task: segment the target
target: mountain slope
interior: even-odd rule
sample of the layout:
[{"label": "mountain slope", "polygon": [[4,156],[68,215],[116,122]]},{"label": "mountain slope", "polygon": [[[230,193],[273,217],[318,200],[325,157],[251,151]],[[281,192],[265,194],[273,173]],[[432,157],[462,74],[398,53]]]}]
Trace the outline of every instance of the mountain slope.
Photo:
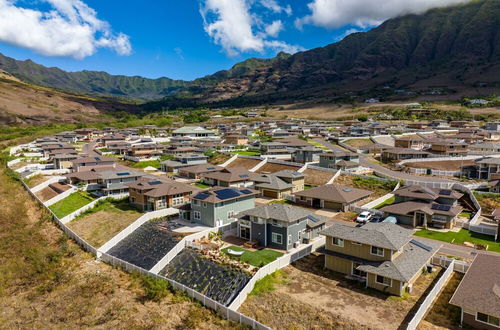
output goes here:
[{"label": "mountain slope", "polygon": [[409,15],[389,20],[371,31],[350,35],[340,42],[320,48],[298,53],[292,56],[274,61],[269,66],[261,66],[240,77],[223,80],[199,93],[197,97],[204,102],[209,101],[233,100],[242,103],[247,102],[254,103],[258,100],[272,100],[302,98],[317,95],[337,94],[341,92],[367,90],[385,85],[398,88],[415,86],[426,87],[440,85],[463,85],[470,88],[475,81],[487,81],[500,85],[500,0],[481,0],[458,6],[431,10],[423,15]]}]

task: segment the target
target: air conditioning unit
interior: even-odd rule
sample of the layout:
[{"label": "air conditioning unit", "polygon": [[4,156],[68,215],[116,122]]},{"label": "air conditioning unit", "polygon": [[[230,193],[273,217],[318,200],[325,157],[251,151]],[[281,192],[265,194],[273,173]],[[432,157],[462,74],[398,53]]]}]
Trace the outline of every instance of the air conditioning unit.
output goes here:
[{"label": "air conditioning unit", "polygon": [[293,246],[295,248],[299,247],[300,245],[300,241],[298,241],[294,243]]},{"label": "air conditioning unit", "polygon": [[407,292],[411,294],[413,289],[413,284],[408,284],[407,288],[406,289]]}]

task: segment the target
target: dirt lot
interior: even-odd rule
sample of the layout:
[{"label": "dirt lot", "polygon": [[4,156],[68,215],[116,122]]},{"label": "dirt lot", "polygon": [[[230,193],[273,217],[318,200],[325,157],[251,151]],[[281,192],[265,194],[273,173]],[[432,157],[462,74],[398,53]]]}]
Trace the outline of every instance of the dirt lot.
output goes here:
[{"label": "dirt lot", "polygon": [[68,226],[80,236],[86,240],[92,245],[99,248],[101,246],[141,216],[141,213],[128,206],[128,200],[117,205],[109,203],[103,209],[76,219],[69,223]]},{"label": "dirt lot", "polygon": [[305,177],[305,184],[310,185],[317,186],[324,185],[333,177],[335,173],[332,172],[322,171],[314,169],[306,169],[303,173]]},{"label": "dirt lot", "polygon": [[51,188],[47,186],[47,187],[35,193],[36,196],[43,202],[45,202],[58,195],[58,193]]},{"label": "dirt lot", "polygon": [[[335,179],[334,184],[337,184],[345,186],[372,191],[372,195],[368,198],[360,202],[361,205],[385,195],[392,191],[389,189],[387,189],[379,185],[366,185],[361,181],[355,182],[354,176],[344,175],[339,175],[339,177]],[[376,181],[377,183],[380,181]]]},{"label": "dirt lot", "polygon": [[460,317],[461,312],[460,308],[449,304],[449,302],[464,275],[460,273],[455,272],[432,306],[429,312],[419,326],[418,329],[459,329]]},{"label": "dirt lot", "polygon": [[273,173],[284,170],[289,170],[296,171],[301,168],[296,166],[287,165],[272,163],[266,163],[266,164],[257,170],[256,173]]},{"label": "dirt lot", "polygon": [[343,142],[346,144],[352,147],[356,148],[365,147],[369,145],[373,145],[374,143],[368,138],[366,139],[353,139],[345,141]]},{"label": "dirt lot", "polygon": [[433,169],[438,170],[455,171],[460,169],[460,166],[464,166],[473,165],[475,162],[472,160],[457,160],[453,161],[438,161],[422,162],[406,163],[405,165],[406,167],[417,168]]},{"label": "dirt lot", "polygon": [[257,165],[262,161],[258,159],[241,158],[239,157],[236,159],[227,166],[229,168],[241,167],[246,169],[249,170]]},{"label": "dirt lot", "polygon": [[48,176],[46,176],[39,174],[41,175],[36,175],[30,178],[25,180],[25,183],[31,188],[32,188],[50,179],[52,177]]},{"label": "dirt lot", "polygon": [[409,320],[417,302],[436,279],[438,272],[421,276],[415,284],[413,293],[403,298],[388,296],[380,292],[365,288],[362,284],[346,280],[342,274],[336,273],[323,269],[324,257],[319,255],[311,255],[284,269],[287,275],[286,283],[279,285],[274,292],[268,292],[258,296],[250,296],[239,310],[276,329],[347,328],[357,328],[367,327],[375,329],[396,329]]}]

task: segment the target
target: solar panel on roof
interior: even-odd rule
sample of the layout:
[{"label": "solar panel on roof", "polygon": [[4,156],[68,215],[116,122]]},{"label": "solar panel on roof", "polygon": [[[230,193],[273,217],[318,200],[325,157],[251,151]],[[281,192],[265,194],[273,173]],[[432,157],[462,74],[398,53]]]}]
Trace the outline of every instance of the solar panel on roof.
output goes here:
[{"label": "solar panel on roof", "polygon": [[163,183],[160,181],[150,181],[152,182],[147,182],[151,185],[158,185]]},{"label": "solar panel on roof", "polygon": [[444,190],[440,190],[439,194],[442,195],[448,196],[451,195],[452,191],[447,189],[442,189]]},{"label": "solar panel on roof", "polygon": [[100,161],[101,159],[99,157],[95,157],[95,161],[96,160]]},{"label": "solar panel on roof", "polygon": [[247,178],[250,176],[246,174],[243,174],[238,176],[241,178]]},{"label": "solar panel on roof", "polygon": [[117,176],[123,176],[130,175],[130,173],[128,172],[120,172],[122,173],[117,173]]},{"label": "solar panel on roof", "polygon": [[431,207],[431,209],[442,211],[448,211],[452,208],[451,207],[450,205],[434,204]]},{"label": "solar panel on roof", "polygon": [[343,191],[346,192],[351,192],[352,190],[352,188],[343,188]]},{"label": "solar panel on roof", "polygon": [[250,194],[253,192],[251,190],[245,189],[240,191],[242,192],[240,193],[246,194]]},{"label": "solar panel on roof", "polygon": [[432,247],[426,245],[414,239],[413,238],[410,242],[413,244],[418,246],[422,248],[427,251],[431,251],[432,249]]},{"label": "solar panel on roof", "polygon": [[206,168],[209,170],[215,170],[215,167],[208,167],[210,168]]},{"label": "solar panel on roof", "polygon": [[298,172],[293,172],[294,175],[298,175],[299,176],[303,174],[299,172]]},{"label": "solar panel on roof", "polygon": [[308,219],[316,223],[320,221],[319,220],[313,216],[311,215],[307,216]]},{"label": "solar panel on roof", "polygon": [[200,193],[198,194],[193,198],[203,200],[209,197],[210,195],[206,193]]},{"label": "solar panel on roof", "polygon": [[235,189],[227,188],[228,189],[222,189],[214,192],[219,199],[228,199],[237,197],[241,195],[240,191]]}]

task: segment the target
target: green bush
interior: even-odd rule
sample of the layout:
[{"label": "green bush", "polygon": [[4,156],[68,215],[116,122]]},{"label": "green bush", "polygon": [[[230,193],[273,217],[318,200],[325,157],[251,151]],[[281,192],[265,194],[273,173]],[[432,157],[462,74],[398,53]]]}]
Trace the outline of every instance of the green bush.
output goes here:
[{"label": "green bush", "polygon": [[172,293],[171,287],[169,282],[165,280],[143,275],[138,275],[139,279],[140,279],[140,283],[144,291],[144,298],[147,300],[158,302]]}]

